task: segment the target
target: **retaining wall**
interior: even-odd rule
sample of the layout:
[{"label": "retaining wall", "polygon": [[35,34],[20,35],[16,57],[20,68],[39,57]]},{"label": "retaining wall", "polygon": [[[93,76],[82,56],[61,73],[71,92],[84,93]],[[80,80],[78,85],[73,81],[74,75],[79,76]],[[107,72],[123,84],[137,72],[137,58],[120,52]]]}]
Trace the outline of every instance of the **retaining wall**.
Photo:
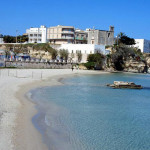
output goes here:
[{"label": "retaining wall", "polygon": [[25,69],[70,69],[72,68],[72,64],[68,63],[70,64],[62,63],[56,63],[40,62],[21,62],[9,61],[4,62],[6,63],[6,67],[13,67]]}]

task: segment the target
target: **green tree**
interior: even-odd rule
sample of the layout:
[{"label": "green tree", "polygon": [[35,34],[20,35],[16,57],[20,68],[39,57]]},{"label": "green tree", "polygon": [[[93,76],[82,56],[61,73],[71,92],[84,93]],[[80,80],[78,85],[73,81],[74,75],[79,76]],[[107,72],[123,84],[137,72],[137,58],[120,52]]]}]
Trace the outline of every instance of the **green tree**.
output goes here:
[{"label": "green tree", "polygon": [[110,55],[112,64],[114,64],[114,68],[117,70],[122,71],[124,68],[124,64],[127,59],[131,58],[136,60],[140,60],[144,58],[141,57],[143,56],[141,52],[136,48],[127,46],[128,45],[118,45],[120,46],[116,47],[115,51]]},{"label": "green tree", "polygon": [[116,45],[117,44],[121,45],[119,44],[130,45],[134,45],[135,44],[135,40],[134,39],[129,37],[124,34],[125,33],[120,32],[117,37],[116,41]]},{"label": "green tree", "polygon": [[3,37],[4,43],[16,43],[16,39],[15,36],[6,35]]},{"label": "green tree", "polygon": [[82,54],[81,51],[77,51],[77,54],[78,62],[81,62],[82,58]]},{"label": "green tree", "polygon": [[58,56],[58,51],[54,49],[52,50],[51,51],[52,59],[55,60],[56,60],[57,54]]},{"label": "green tree", "polygon": [[68,50],[63,49],[59,51],[60,57],[63,61],[64,59],[66,63],[68,59],[69,54],[68,51]]},{"label": "green tree", "polygon": [[104,57],[101,53],[98,53],[94,54],[89,54],[88,58],[87,59],[88,62],[84,65],[88,68],[86,69],[101,69],[102,68],[102,64]]},{"label": "green tree", "polygon": [[19,43],[23,43],[28,42],[28,36],[26,35],[21,35],[17,36],[17,42]]},{"label": "green tree", "polygon": [[[4,43],[16,43],[16,36],[5,35],[3,38],[4,39]],[[28,41],[28,36],[24,35],[18,35],[17,38],[17,43],[23,43]]]},{"label": "green tree", "polygon": [[102,62],[102,58],[104,58],[104,56],[102,54],[98,53],[94,54],[89,54],[89,55],[87,59],[88,62],[95,62],[97,64],[101,64]]}]

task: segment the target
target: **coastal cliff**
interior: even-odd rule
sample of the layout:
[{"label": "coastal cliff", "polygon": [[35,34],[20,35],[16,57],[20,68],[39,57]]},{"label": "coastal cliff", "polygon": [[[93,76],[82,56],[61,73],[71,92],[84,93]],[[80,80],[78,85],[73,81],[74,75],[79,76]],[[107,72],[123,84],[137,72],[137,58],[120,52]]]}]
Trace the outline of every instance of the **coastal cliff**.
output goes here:
[{"label": "coastal cliff", "polygon": [[119,46],[115,46],[111,47],[111,49],[110,54],[106,55],[105,60],[105,70],[112,71],[122,71],[126,72],[141,73],[150,73],[150,54],[144,54],[138,49],[127,45],[121,44]]},{"label": "coastal cliff", "polygon": [[[130,58],[130,59],[127,60],[123,62],[123,66],[122,64],[123,69],[121,71],[127,72],[140,73],[150,73],[150,59],[149,57],[147,61],[139,60],[138,61]],[[110,61],[108,63],[110,64],[106,64],[105,70],[108,71],[118,71],[115,67],[114,63]]]}]

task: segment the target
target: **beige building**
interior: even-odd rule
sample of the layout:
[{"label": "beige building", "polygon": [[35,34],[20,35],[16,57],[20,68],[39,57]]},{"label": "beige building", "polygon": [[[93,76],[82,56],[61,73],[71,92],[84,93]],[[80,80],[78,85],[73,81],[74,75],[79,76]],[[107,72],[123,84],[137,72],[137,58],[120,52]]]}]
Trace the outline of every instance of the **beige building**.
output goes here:
[{"label": "beige building", "polygon": [[48,28],[47,31],[47,38],[48,42],[56,44],[65,44],[69,43],[72,44],[74,43],[75,35],[75,30],[73,26],[62,26],[58,25],[58,26]]},{"label": "beige building", "polygon": [[76,29],[75,32],[75,44],[87,44],[87,39],[88,35],[87,32],[83,31],[85,30]]}]

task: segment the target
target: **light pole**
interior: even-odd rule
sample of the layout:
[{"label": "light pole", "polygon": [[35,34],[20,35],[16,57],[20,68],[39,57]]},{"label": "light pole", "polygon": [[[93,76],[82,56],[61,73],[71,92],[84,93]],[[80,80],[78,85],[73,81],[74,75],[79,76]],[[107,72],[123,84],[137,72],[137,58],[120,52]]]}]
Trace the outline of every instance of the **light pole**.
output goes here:
[{"label": "light pole", "polygon": [[16,44],[17,42],[17,34],[18,30],[16,30]]}]

